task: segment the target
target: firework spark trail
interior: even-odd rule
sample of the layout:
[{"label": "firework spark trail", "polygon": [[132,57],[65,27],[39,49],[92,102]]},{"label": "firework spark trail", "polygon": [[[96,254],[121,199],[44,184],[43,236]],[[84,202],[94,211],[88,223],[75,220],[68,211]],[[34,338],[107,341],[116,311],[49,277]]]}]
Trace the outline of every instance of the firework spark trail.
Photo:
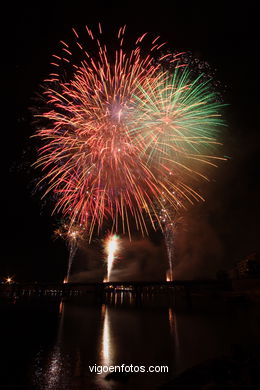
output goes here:
[{"label": "firework spark trail", "polygon": [[58,236],[62,238],[67,242],[69,249],[69,255],[67,271],[67,275],[65,279],[64,278],[64,282],[69,282],[73,260],[77,251],[79,241],[83,239],[85,229],[80,226],[74,225],[69,227],[68,225],[64,224],[54,231],[55,236]]},{"label": "firework spark trail", "polygon": [[168,257],[168,264],[169,266],[166,277],[167,281],[173,281],[174,279],[173,271],[174,263],[174,226],[172,222],[165,227],[164,232],[165,243]]},{"label": "firework spark trail", "polygon": [[71,268],[73,261],[75,255],[77,250],[77,243],[74,241],[70,243],[69,256],[68,264],[67,273],[66,281],[69,282],[70,275],[71,271]]},{"label": "firework spark trail", "polygon": [[106,281],[108,282],[110,281],[110,277],[114,261],[116,253],[118,250],[118,245],[119,237],[115,235],[110,235],[105,242],[105,251],[107,255],[107,276]]},{"label": "firework spark trail", "polygon": [[173,216],[175,217],[170,219],[166,210],[167,209],[162,209],[160,214],[160,218],[162,222],[164,241],[165,243],[168,260],[168,269],[166,272],[166,280],[169,281],[173,281],[173,276],[174,254],[174,243],[175,227],[176,215]]},{"label": "firework spark trail", "polygon": [[177,232],[178,226],[181,223],[182,219],[178,211],[172,209],[169,205],[165,203],[165,200],[162,196],[161,203],[164,203],[164,206],[156,211],[159,217],[160,225],[163,234],[166,251],[168,259],[168,268],[166,272],[166,281],[173,281],[174,277],[173,273],[175,257],[175,237]]},{"label": "firework spark trail", "polygon": [[[36,165],[42,167],[44,174],[43,180],[48,182],[49,186],[44,196],[51,192],[55,194],[56,204],[54,211],[62,213],[70,221],[70,225],[79,224],[85,226],[90,240],[95,228],[99,233],[106,220],[112,221],[115,233],[121,231],[130,235],[130,220],[134,219],[136,227],[143,234],[147,233],[147,217],[153,227],[161,222],[156,210],[163,207],[165,202],[173,209],[184,207],[186,202],[202,199],[201,195],[190,185],[190,177],[195,176],[201,179],[208,179],[203,171],[205,166],[214,164],[218,158],[213,155],[213,146],[217,145],[215,128],[222,124],[219,114],[220,104],[214,102],[214,95],[211,91],[209,85],[198,78],[192,81],[188,71],[180,67],[179,55],[167,54],[155,61],[153,56],[164,44],[159,43],[159,37],[154,39],[149,53],[145,55],[141,45],[146,34],[137,39],[135,48],[128,54],[123,49],[125,27],[119,29],[118,37],[119,47],[115,52],[113,60],[106,46],[100,43],[100,35],[96,41],[92,31],[86,27],[89,36],[97,45],[97,55],[90,55],[79,41],[79,36],[75,29],[76,43],[83,55],[83,60],[78,67],[71,62],[72,51],[67,43],[62,42],[62,55],[54,55],[53,65],[57,70],[46,80],[49,84],[45,92],[49,109],[39,116],[49,121],[49,126],[39,129],[37,135],[43,142]],[[63,81],[62,70],[66,64],[71,64],[73,73],[69,80]],[[166,56],[175,69],[169,73],[161,67]],[[102,34],[101,25],[98,33]]]}]

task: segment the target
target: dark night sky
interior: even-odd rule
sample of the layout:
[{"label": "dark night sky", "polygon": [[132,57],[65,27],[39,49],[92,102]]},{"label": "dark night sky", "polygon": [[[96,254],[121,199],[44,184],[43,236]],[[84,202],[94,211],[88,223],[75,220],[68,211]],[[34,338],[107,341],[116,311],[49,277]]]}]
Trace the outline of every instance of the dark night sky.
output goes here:
[{"label": "dark night sky", "polygon": [[[249,3],[229,2],[229,7],[216,1],[205,6],[199,2],[161,1],[156,3],[143,1],[120,2],[108,1],[91,2],[85,1],[61,2],[23,2],[10,11],[10,27],[5,36],[9,52],[4,58],[6,69],[4,78],[8,81],[15,79],[15,83],[8,83],[6,94],[8,103],[16,105],[16,124],[14,128],[7,120],[2,128],[3,152],[7,151],[4,166],[2,193],[3,227],[0,278],[14,274],[17,280],[62,280],[66,267],[67,251],[63,242],[52,240],[54,221],[48,206],[42,208],[39,194],[32,195],[33,175],[29,168],[33,154],[33,143],[29,138],[34,132],[29,108],[34,104],[32,99],[41,82],[48,73],[51,56],[59,45],[59,40],[71,37],[71,28],[88,25],[94,28],[99,21],[110,34],[126,23],[129,36],[137,37],[146,31],[161,35],[171,49],[190,51],[217,69],[217,76],[225,90],[225,100],[229,105],[225,116],[229,125],[225,135],[226,151],[233,158],[215,174],[216,180],[207,187],[207,203],[196,207],[187,214],[188,231],[179,235],[179,251],[186,259],[183,276],[189,266],[188,256],[192,257],[196,265],[191,264],[187,277],[196,266],[196,276],[200,276],[200,269],[211,269],[209,257],[210,253],[217,265],[228,268],[233,262],[254,250],[259,250],[259,187],[257,163],[258,159],[259,134],[256,121],[258,100],[257,95],[257,65],[258,45],[256,15],[258,11]],[[201,252],[207,245],[212,248],[206,254]],[[201,254],[201,259],[196,263],[195,257]],[[216,260],[212,254],[216,248]],[[205,230],[211,234],[209,240]]]}]

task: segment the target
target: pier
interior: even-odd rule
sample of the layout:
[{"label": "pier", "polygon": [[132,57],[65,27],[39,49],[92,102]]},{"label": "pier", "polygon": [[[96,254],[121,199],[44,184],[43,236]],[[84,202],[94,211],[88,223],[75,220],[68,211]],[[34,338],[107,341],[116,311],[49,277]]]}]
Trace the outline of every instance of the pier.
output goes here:
[{"label": "pier", "polygon": [[0,297],[22,297],[37,296],[41,297],[48,296],[66,297],[77,296],[84,296],[90,294],[94,294],[98,296],[106,293],[129,292],[137,295],[146,294],[144,295],[159,294],[170,294],[174,295],[178,293],[184,294],[188,300],[190,296],[195,293],[212,293],[229,289],[228,283],[212,280],[196,280],[192,281],[174,281],[170,282],[162,281],[147,281],[139,282],[135,281],[121,282],[80,283],[23,283],[1,284],[0,287]]}]

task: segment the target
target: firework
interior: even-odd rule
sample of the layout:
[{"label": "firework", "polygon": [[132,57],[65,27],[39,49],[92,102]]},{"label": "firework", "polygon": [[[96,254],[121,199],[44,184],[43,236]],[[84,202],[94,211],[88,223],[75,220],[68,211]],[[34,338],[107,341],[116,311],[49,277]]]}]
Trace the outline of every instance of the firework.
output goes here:
[{"label": "firework", "polygon": [[107,276],[106,281],[109,282],[114,260],[119,246],[118,241],[119,241],[119,237],[115,235],[109,235],[105,241],[105,251],[107,255]]},{"label": "firework", "polygon": [[202,75],[193,78],[189,68],[178,65],[160,79],[152,81],[148,79],[145,86],[140,87],[142,93],[137,96],[139,107],[136,120],[139,127],[132,127],[132,132],[142,151],[142,157],[159,180],[162,195],[154,202],[156,211],[154,217],[163,232],[168,258],[169,267],[166,277],[169,281],[173,281],[173,269],[175,252],[174,243],[178,224],[181,218],[180,209],[185,207],[185,203],[200,200],[204,200],[194,185],[199,180],[208,180],[206,171],[209,166],[216,167],[217,161],[226,159],[215,155],[216,150],[220,143],[218,141],[220,128],[225,124],[220,116],[221,105],[216,92],[211,87],[210,80]]},{"label": "firework", "polygon": [[66,224],[64,224],[54,231],[55,236],[58,236],[62,238],[67,242],[69,249],[69,258],[68,263],[67,274],[64,280],[64,284],[65,283],[69,282],[70,272],[71,272],[71,268],[78,246],[79,241],[83,239],[85,232],[85,231],[84,227],[79,226],[75,225],[70,226]]},{"label": "firework", "polygon": [[218,140],[219,130],[223,123],[220,113],[221,104],[216,101],[216,94],[212,92],[208,81],[202,81],[200,76],[192,80],[188,69],[177,66],[172,73],[153,81],[147,79],[144,87],[140,85],[141,93],[136,98],[139,103],[136,120],[138,127],[132,127],[131,134],[135,139],[142,151],[142,158],[152,171],[159,179],[164,194],[165,202],[170,202],[173,206],[181,204],[182,200],[201,199],[201,195],[189,185],[191,178],[208,179],[204,172],[206,166],[216,166],[216,162],[225,158],[215,156],[216,147],[220,144]]},{"label": "firework", "polygon": [[[112,226],[112,231],[130,234],[131,220],[142,234],[147,233],[147,219],[155,229],[158,224],[162,229],[160,216],[156,210],[164,208],[165,204],[175,210],[185,206],[185,202],[202,199],[201,195],[190,184],[191,176],[207,179],[201,166],[214,165],[217,157],[212,156],[214,146],[218,145],[216,127],[222,123],[219,117],[219,103],[215,102],[208,83],[202,81],[199,77],[191,81],[189,71],[183,70],[179,61],[179,55],[166,54],[155,61],[154,53],[164,45],[157,36],[152,42],[150,50],[147,55],[142,48],[142,42],[146,34],[137,39],[134,49],[129,53],[123,50],[125,27],[120,29],[118,35],[118,49],[114,53],[109,53],[106,46],[99,41],[103,31],[99,25],[99,38],[95,39],[93,32],[87,27],[88,36],[97,46],[96,55],[90,54],[79,40],[79,34],[74,30],[77,45],[83,56],[81,63],[77,66],[71,62],[72,51],[67,43],[62,42],[62,54],[54,56],[53,65],[56,69],[46,81],[48,85],[44,93],[49,107],[40,117],[48,121],[49,125],[38,130],[37,135],[45,143],[39,150],[40,155],[36,164],[42,168],[44,174],[43,181],[48,182],[48,188],[44,195],[52,191],[56,202],[55,211],[59,212],[69,220],[69,226],[80,225],[86,228],[90,241],[95,228],[99,232],[107,220]],[[71,77],[64,81],[62,75],[62,68],[71,64]],[[162,65],[166,57],[173,68],[169,73]]]}]

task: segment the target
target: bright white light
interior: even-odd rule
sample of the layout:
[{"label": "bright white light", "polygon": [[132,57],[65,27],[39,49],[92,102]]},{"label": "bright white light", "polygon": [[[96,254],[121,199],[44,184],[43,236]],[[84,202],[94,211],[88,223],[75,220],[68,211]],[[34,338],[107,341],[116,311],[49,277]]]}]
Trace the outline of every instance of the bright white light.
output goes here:
[{"label": "bright white light", "polygon": [[114,259],[115,257],[116,252],[118,249],[118,243],[119,237],[115,235],[111,236],[109,236],[106,243],[106,252],[108,256],[107,257],[107,281],[109,281]]}]

